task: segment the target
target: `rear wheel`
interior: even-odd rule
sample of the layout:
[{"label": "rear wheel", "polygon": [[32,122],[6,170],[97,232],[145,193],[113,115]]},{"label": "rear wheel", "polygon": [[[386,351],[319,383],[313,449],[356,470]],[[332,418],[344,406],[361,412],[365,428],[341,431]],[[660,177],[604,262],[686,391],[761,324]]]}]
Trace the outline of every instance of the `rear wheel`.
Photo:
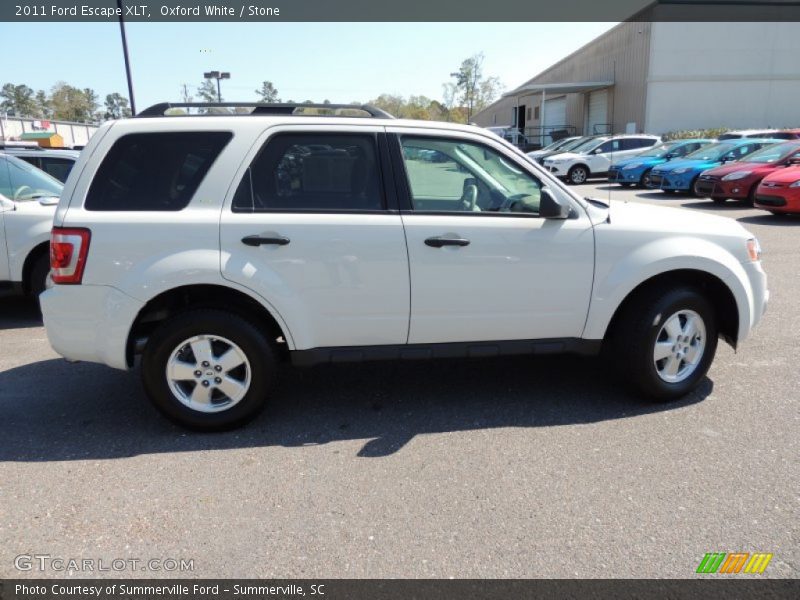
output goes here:
[{"label": "rear wheel", "polygon": [[715,314],[713,308],[704,296],[691,287],[668,288],[662,287],[651,289],[632,301],[618,318],[610,337],[606,354],[622,377],[636,390],[652,400],[667,401],[679,398],[692,390],[707,373],[716,351],[718,334]]},{"label": "rear wheel", "polygon": [[567,176],[568,182],[572,184],[581,184],[585,183],[588,178],[589,173],[587,168],[579,165],[580,166],[575,166],[570,169]]},{"label": "rear wheel", "polygon": [[149,398],[160,411],[173,421],[187,428],[209,431],[234,428],[254,418],[263,408],[276,374],[275,352],[264,334],[254,325],[237,315],[219,310],[205,309],[185,312],[167,320],[155,331],[148,341],[142,357],[142,380]]},{"label": "rear wheel", "polygon": [[47,279],[50,269],[49,253],[42,253],[36,260],[30,272],[30,277],[28,285],[29,293],[38,300],[39,295],[45,291]]}]

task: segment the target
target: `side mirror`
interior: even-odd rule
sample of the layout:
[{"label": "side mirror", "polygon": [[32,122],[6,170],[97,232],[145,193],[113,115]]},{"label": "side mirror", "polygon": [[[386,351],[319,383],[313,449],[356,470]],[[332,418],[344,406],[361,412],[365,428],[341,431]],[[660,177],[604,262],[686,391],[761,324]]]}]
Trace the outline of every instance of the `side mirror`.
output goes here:
[{"label": "side mirror", "polygon": [[559,203],[552,194],[550,190],[546,188],[542,188],[540,192],[539,215],[541,218],[554,219],[567,219],[570,215],[570,207]]},{"label": "side mirror", "polygon": [[677,156],[675,153],[669,153],[665,155],[665,158],[667,161],[671,160]]},{"label": "side mirror", "polygon": [[722,157],[721,162],[724,163],[730,162],[735,160],[735,157],[728,155]]}]

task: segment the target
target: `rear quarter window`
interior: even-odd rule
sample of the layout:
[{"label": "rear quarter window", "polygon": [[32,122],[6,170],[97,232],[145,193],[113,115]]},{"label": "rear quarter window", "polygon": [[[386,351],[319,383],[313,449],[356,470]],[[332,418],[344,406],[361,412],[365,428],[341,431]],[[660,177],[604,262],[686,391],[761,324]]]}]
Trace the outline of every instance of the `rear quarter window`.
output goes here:
[{"label": "rear quarter window", "polygon": [[104,158],[93,180],[86,198],[85,209],[93,211],[179,211],[186,207],[213,163],[233,135],[229,132],[167,132],[128,134],[118,139]]}]

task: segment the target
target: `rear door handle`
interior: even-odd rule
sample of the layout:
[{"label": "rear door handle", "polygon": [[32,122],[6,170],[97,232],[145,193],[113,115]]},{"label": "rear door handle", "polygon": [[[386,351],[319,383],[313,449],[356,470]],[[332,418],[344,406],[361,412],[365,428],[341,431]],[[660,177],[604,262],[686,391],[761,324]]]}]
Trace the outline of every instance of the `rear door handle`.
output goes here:
[{"label": "rear door handle", "polygon": [[264,237],[257,235],[253,235],[242,238],[241,242],[248,246],[275,245],[286,245],[290,243],[290,239],[282,236]]},{"label": "rear door handle", "polygon": [[470,240],[462,238],[431,237],[425,240],[425,244],[431,247],[438,248],[445,246],[458,246],[463,247],[470,244]]}]

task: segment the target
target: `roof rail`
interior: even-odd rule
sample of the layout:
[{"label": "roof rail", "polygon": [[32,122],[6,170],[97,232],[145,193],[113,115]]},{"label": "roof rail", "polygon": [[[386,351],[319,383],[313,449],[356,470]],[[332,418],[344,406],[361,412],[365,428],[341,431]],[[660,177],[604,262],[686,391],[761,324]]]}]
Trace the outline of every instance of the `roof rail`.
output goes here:
[{"label": "roof rail", "polygon": [[[345,116],[393,119],[392,115],[378,108],[369,105],[347,104],[320,104],[229,102],[209,103],[181,103],[163,102],[151,106],[138,113],[135,117],[156,117],[171,116],[165,114],[168,109],[194,108],[201,109],[223,109],[252,108],[250,112],[242,113],[232,112],[207,112],[202,114],[189,116],[218,116],[222,114],[237,116],[270,115],[303,116],[318,116],[322,117],[339,116]],[[303,109],[313,109],[327,111],[323,113],[316,112],[306,113]],[[340,114],[344,111],[359,112],[362,114]]]}]

